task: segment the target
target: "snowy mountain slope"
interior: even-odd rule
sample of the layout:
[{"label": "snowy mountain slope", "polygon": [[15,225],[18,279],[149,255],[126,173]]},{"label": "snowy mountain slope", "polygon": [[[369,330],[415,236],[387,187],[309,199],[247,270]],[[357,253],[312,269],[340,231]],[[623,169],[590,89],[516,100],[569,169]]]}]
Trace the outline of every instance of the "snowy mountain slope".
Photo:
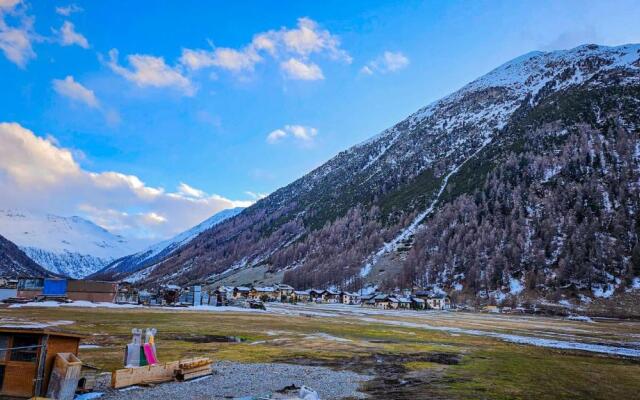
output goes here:
[{"label": "snowy mountain slope", "polygon": [[58,274],[76,278],[84,277],[103,267],[114,259],[136,250],[126,239],[113,234],[89,221],[79,217],[64,217],[48,214],[40,214],[15,210],[0,210],[0,233],[20,247],[29,257],[50,271]]},{"label": "snowy mountain slope", "polygon": [[201,233],[228,219],[240,213],[245,208],[241,207],[240,207],[220,211],[201,223],[186,231],[181,233],[174,237],[151,246],[139,252],[118,259],[92,275],[93,278],[118,279],[138,271],[169,255],[179,248],[187,243]]},{"label": "snowy mountain slope", "polygon": [[0,276],[7,278],[30,277],[41,277],[50,276],[50,273],[32,260],[13,243],[0,235]]},{"label": "snowy mountain slope", "polygon": [[[400,243],[410,239],[434,216],[439,214],[441,205],[464,193],[474,193],[496,164],[478,166],[477,160],[502,151],[513,151],[514,145],[506,149],[506,134],[515,143],[522,139],[531,127],[550,116],[556,119],[547,123],[561,125],[570,119],[572,123],[556,131],[573,131],[583,124],[598,123],[598,110],[603,111],[602,118],[618,112],[625,121],[638,112],[632,90],[640,85],[640,45],[613,47],[587,45],[564,51],[530,53],[508,62],[452,94],[422,109],[371,139],[342,152],[312,172],[258,202],[229,223],[223,223],[198,236],[177,253],[158,262],[157,267],[143,279],[147,284],[167,281],[190,282],[218,276],[226,271],[264,264],[272,271],[286,271],[284,279],[300,287],[328,285],[357,286],[367,271],[363,267],[388,251],[397,251]],[[572,107],[574,99],[589,98],[590,93],[594,104],[587,105],[587,111],[575,116]],[[473,168],[477,169],[473,179],[465,179]],[[624,125],[622,129],[634,129],[633,125]]]}]

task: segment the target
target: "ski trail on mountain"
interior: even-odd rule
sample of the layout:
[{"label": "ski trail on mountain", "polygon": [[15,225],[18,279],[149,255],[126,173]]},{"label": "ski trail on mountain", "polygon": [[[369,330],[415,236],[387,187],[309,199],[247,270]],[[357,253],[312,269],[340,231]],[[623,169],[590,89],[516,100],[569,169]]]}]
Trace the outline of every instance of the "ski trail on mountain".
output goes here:
[{"label": "ski trail on mountain", "polygon": [[455,167],[445,176],[436,196],[427,209],[417,215],[412,222],[393,239],[389,242],[385,243],[381,247],[360,270],[360,277],[366,277],[370,273],[372,268],[384,254],[396,250],[399,243],[415,233],[416,229],[427,216],[432,213],[446,187],[451,176],[453,176],[467,162],[474,157],[490,143],[491,139],[489,138],[472,154],[461,163]]}]

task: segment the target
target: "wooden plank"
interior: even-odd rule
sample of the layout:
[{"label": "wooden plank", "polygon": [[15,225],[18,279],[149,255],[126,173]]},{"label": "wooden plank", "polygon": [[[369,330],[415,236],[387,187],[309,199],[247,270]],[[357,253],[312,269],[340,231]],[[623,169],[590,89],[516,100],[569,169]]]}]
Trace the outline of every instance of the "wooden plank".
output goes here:
[{"label": "wooden plank", "polygon": [[209,358],[203,357],[205,358],[199,358],[180,360],[180,365],[178,366],[182,369],[186,369],[199,367],[199,366],[211,364],[212,362]]},{"label": "wooden plank", "polygon": [[128,368],[117,370],[112,373],[112,387],[117,389],[120,388],[135,385],[157,383],[171,381],[174,379],[175,372],[178,368],[180,361],[174,361],[174,362],[138,367]]},{"label": "wooden plank", "polygon": [[44,335],[40,340],[41,347],[38,354],[38,365],[35,380],[35,385],[34,394],[37,396],[44,394],[46,388],[43,388],[45,370],[46,364],[46,357],[47,355],[49,335]]}]

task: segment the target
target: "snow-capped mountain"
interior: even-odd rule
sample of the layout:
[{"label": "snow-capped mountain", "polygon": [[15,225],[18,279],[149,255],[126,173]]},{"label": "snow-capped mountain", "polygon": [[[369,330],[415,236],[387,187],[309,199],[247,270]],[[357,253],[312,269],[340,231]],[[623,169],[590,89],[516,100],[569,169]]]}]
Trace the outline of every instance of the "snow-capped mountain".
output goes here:
[{"label": "snow-capped mountain", "polygon": [[36,263],[31,259],[13,243],[0,235],[0,276],[7,278],[30,277],[36,277],[51,276],[50,272],[46,270]]},{"label": "snow-capped mountain", "polygon": [[64,217],[48,214],[39,214],[30,212],[14,210],[0,210],[0,233],[15,244],[34,261],[53,273],[76,278],[84,277],[102,268],[110,262],[119,257],[133,252],[137,249],[124,238],[113,234],[101,227],[81,217]]},{"label": "snow-capped mountain", "polygon": [[141,270],[170,255],[178,249],[189,242],[201,233],[238,214],[245,208],[237,207],[220,211],[211,217],[190,229],[177,235],[170,239],[160,242],[134,254],[128,255],[116,260],[91,276],[94,278],[102,278],[117,279],[124,276],[128,276],[133,273]]},{"label": "snow-capped mountain", "polygon": [[[299,288],[334,285],[354,289],[368,282],[390,287],[432,284],[485,298],[491,293],[503,293],[516,286],[541,294],[567,287],[612,292],[640,274],[640,250],[636,220],[640,210],[638,187],[640,168],[640,44],[613,47],[586,45],[569,50],[529,53],[508,62],[448,96],[425,107],[371,139],[342,152],[312,172],[254,204],[237,217],[200,234],[176,253],[156,263],[156,267],[141,279],[147,283],[200,281],[250,267],[262,267],[268,272],[285,271],[284,280]],[[578,252],[587,243],[592,252]]]}]

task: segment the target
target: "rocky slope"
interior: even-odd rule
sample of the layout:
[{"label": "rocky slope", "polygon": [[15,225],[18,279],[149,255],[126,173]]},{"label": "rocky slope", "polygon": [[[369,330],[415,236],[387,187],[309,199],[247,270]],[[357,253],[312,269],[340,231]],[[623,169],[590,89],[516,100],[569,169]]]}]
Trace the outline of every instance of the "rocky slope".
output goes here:
[{"label": "rocky slope", "polygon": [[[568,285],[598,294],[633,288],[640,261],[637,225],[640,80],[640,45],[613,47],[587,45],[564,51],[530,53],[510,61],[454,93],[422,109],[373,138],[337,155],[319,168],[255,204],[240,215],[207,231],[164,259],[143,280],[143,284],[213,280],[232,271],[258,265],[285,272],[284,280],[299,287],[334,285],[356,289],[366,282],[389,286],[403,286],[435,284],[475,296],[502,296],[507,292],[540,291],[540,295]],[[387,262],[392,254],[398,272],[383,282],[370,275],[383,258]],[[595,248],[579,253],[580,243],[570,239],[576,234]],[[481,245],[477,238],[494,238]],[[610,258],[611,244],[618,256]],[[587,262],[589,269],[576,267]]]},{"label": "rocky slope", "polygon": [[80,278],[88,275],[102,268],[115,259],[135,251],[135,247],[122,237],[113,234],[89,221],[79,217],[64,217],[48,214],[46,215],[16,210],[0,210],[0,233],[20,247],[29,257],[48,270],[54,273],[74,278]]},{"label": "rocky slope", "polygon": [[90,278],[95,279],[118,279],[126,277],[130,281],[137,281],[149,273],[146,269],[154,266],[157,262],[170,255],[183,246],[187,244],[201,233],[240,213],[245,208],[241,207],[238,207],[230,209],[222,210],[206,220],[190,229],[170,239],[160,242],[141,251],[118,259],[91,275]]},{"label": "rocky slope", "polygon": [[31,277],[41,277],[52,276],[49,272],[36,263],[31,259],[13,243],[2,236],[0,236],[0,276],[6,278]]}]

